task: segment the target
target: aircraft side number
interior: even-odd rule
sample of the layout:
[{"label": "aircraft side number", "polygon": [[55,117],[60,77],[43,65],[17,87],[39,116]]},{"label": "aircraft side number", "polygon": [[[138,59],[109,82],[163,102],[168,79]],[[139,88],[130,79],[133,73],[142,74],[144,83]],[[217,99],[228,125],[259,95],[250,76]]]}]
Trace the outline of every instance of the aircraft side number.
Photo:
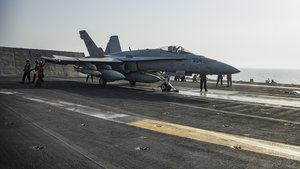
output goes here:
[{"label": "aircraft side number", "polygon": [[202,59],[200,58],[192,58],[192,62],[201,63],[202,63]]}]

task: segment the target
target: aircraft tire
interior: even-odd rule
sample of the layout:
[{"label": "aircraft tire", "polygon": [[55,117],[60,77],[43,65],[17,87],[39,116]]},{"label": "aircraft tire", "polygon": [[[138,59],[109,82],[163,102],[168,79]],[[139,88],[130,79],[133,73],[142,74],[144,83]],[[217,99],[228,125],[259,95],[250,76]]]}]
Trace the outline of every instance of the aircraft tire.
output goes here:
[{"label": "aircraft tire", "polygon": [[129,81],[130,86],[135,86],[136,84],[136,82],[134,81]]},{"label": "aircraft tire", "polygon": [[101,78],[99,79],[99,83],[101,86],[105,86],[107,84],[107,80]]},{"label": "aircraft tire", "polygon": [[166,83],[162,83],[164,84],[161,84],[161,89],[163,92],[168,91],[170,91],[167,89],[171,87]]},{"label": "aircraft tire", "polygon": [[185,82],[185,76],[183,76],[179,79],[181,79],[181,82]]}]

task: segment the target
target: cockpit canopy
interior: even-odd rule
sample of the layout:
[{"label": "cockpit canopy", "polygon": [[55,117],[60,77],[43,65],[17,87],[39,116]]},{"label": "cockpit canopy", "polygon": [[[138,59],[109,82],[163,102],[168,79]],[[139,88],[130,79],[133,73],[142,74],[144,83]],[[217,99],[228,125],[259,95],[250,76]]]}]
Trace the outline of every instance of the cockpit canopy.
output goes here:
[{"label": "cockpit canopy", "polygon": [[181,46],[168,46],[166,47],[162,47],[161,50],[162,50],[173,53],[178,54],[192,54],[192,53]]}]

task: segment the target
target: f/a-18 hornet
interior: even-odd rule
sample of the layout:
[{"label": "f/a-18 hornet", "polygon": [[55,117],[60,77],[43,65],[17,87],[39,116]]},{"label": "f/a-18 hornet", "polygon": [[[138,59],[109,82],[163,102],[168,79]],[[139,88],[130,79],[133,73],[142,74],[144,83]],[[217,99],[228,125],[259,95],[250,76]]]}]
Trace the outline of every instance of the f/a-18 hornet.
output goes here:
[{"label": "f/a-18 hornet", "polygon": [[[200,55],[196,55],[192,53],[180,46],[168,46],[163,48],[153,49],[136,50],[122,51],[119,41],[118,36],[111,36],[105,51],[105,53],[101,47],[98,48],[85,30],[79,31],[80,36],[84,41],[90,56],[80,58],[76,58],[63,56],[53,55],[53,57],[42,57],[48,62],[65,65],[70,64],[74,65],[75,70],[82,73],[99,77],[99,82],[103,87],[109,81],[121,80],[124,79],[129,81],[131,85],[135,85],[136,82],[151,83],[157,82],[163,80],[163,76],[160,76],[159,72],[182,72],[185,74],[197,73],[198,74],[232,74],[240,72],[239,70],[227,64]],[[168,83],[162,83],[161,88],[163,91],[170,90],[171,88]]]}]

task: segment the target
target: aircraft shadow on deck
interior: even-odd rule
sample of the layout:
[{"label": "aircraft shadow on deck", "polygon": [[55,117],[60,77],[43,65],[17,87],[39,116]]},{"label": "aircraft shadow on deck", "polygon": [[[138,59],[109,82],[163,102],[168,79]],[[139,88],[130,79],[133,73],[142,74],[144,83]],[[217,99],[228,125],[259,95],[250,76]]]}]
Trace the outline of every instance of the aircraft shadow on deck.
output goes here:
[{"label": "aircraft shadow on deck", "polygon": [[[109,98],[138,100],[153,101],[157,101],[183,103],[187,103],[191,104],[195,103],[200,104],[207,104],[208,102],[203,99],[187,98],[188,97],[177,96],[170,93],[166,92],[161,93],[153,90],[148,90],[140,88],[142,85],[137,84],[137,87],[130,87],[126,82],[122,83],[112,84],[105,86],[99,86],[99,84],[95,82],[93,83],[86,83],[82,81],[71,81],[53,80],[49,81],[45,80],[43,87],[39,88],[32,84],[22,84],[18,81],[8,81],[0,83],[0,89],[32,89],[41,90],[45,89],[50,90],[61,90],[68,93],[73,94],[81,95],[85,97],[96,98],[104,98],[111,99]],[[153,87],[147,86],[145,87],[150,89]]]}]

